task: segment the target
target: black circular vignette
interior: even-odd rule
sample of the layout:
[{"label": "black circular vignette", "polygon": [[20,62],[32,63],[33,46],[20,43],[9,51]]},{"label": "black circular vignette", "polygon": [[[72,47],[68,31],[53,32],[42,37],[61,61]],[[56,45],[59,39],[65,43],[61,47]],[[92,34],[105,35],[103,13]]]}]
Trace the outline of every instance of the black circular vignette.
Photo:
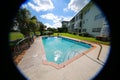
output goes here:
[{"label": "black circular vignette", "polygon": [[[119,2],[111,0],[93,0],[101,9],[105,15],[107,20],[108,20],[108,23],[110,27],[110,38],[111,36],[110,45],[110,49],[109,53],[110,52],[107,60],[103,68],[100,72],[94,79],[95,80],[110,80],[119,79],[118,72],[119,68],[118,67],[119,63],[118,60],[119,62],[118,57],[119,55],[118,52],[119,54],[118,49],[119,51],[118,47],[119,49],[118,45],[119,41],[117,38],[119,37],[116,38],[116,35],[120,34],[116,32],[120,29],[117,30],[118,26],[118,21],[116,20],[118,17],[118,13],[115,12],[119,12],[115,10],[118,10],[117,3],[119,3]],[[118,34],[115,34],[116,33]]]},{"label": "black circular vignette", "polygon": [[20,73],[18,69],[13,62],[13,60],[11,56],[11,53],[9,49],[9,31],[11,23],[14,17],[14,16],[22,3],[26,1],[22,0],[2,0],[0,6],[0,10],[1,10],[0,14],[1,18],[0,16],[1,21],[0,24],[1,27],[0,32],[0,37],[1,35],[0,40],[0,46],[1,44],[0,53],[1,53],[0,58],[0,63],[1,61],[0,68],[1,69],[0,72],[1,73],[0,78],[2,80],[24,80],[28,79],[26,78]]},{"label": "black circular vignette", "polygon": [[[0,36],[1,52],[0,59],[1,65],[0,70],[1,68],[1,74],[2,74],[0,78],[3,80],[24,80],[28,79],[24,77],[19,71],[14,64],[11,58],[11,55],[9,49],[9,27],[11,26],[9,26],[16,12],[19,8],[22,3],[26,1],[24,0],[3,0],[0,6],[1,13],[0,13],[1,22],[0,22],[2,30],[1,28],[0,31],[1,29],[0,34],[1,38]],[[108,20],[110,27],[111,32],[110,34],[112,38],[111,39],[111,45],[110,54],[106,63],[104,67],[100,72],[94,79],[95,80],[114,80],[118,78],[119,80],[118,73],[118,53],[120,52],[115,52],[116,44],[114,43],[113,45],[113,42],[115,42],[117,41],[114,41],[115,37],[115,36],[113,38],[114,32],[120,31],[116,30],[115,29],[115,25],[116,27],[119,25],[115,24],[116,22],[116,16],[118,11],[114,11],[116,10],[115,9],[117,10],[118,7],[115,6],[117,2],[118,1],[114,2],[113,0],[92,0],[95,1],[97,5],[98,4],[105,14]],[[116,12],[116,14],[113,13]],[[117,50],[119,50],[118,48]]]}]

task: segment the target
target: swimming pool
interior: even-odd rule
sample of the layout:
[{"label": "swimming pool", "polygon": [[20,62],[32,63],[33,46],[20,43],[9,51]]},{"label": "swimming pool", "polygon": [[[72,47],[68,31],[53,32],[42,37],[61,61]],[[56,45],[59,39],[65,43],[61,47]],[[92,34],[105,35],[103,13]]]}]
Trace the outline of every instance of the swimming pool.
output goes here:
[{"label": "swimming pool", "polygon": [[87,44],[83,42],[81,42],[67,38],[63,37],[42,37],[43,47],[44,45],[45,56],[48,62],[52,62],[58,64],[64,63],[65,61],[69,60],[75,56],[79,55],[80,54],[85,51],[86,51],[92,47],[90,44]]}]

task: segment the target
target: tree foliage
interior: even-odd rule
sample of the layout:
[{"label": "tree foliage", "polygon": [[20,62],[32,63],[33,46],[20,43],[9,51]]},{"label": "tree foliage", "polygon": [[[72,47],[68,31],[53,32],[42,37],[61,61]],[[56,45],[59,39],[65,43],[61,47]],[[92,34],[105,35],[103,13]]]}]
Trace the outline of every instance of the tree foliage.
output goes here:
[{"label": "tree foliage", "polygon": [[39,24],[40,29],[39,27],[40,35],[43,35],[43,33],[45,29],[47,26],[45,26],[42,22],[38,22]]},{"label": "tree foliage", "polygon": [[19,27],[17,28],[19,28],[21,33],[26,37],[30,35],[29,32],[30,34],[29,22],[31,15],[29,11],[30,10],[28,10],[25,8],[21,9],[23,8],[20,8],[17,13],[16,16],[16,20],[19,25],[18,24]]},{"label": "tree foliage", "polygon": [[38,28],[37,23],[37,19],[34,15],[29,21],[30,30],[34,33],[35,36],[37,34],[35,33],[37,30],[37,26]]},{"label": "tree foliage", "polygon": [[46,27],[43,23],[37,20],[36,16],[33,16],[31,17],[30,11],[25,8],[20,8],[17,13],[15,17],[15,20],[14,20],[18,25],[18,27],[21,33],[26,37],[30,36],[30,32],[32,32],[34,33],[35,36],[37,34],[34,32],[39,31],[40,31],[41,35],[42,35],[43,32],[45,27]]}]

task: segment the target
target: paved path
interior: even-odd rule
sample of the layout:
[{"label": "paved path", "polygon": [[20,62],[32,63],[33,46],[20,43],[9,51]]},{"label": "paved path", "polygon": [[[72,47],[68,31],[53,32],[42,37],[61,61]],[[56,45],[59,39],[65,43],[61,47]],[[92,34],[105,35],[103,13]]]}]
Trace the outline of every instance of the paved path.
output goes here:
[{"label": "paved path", "polygon": [[91,51],[87,54],[74,61],[63,68],[61,69],[57,69],[53,67],[48,65],[44,65],[42,62],[42,56],[40,43],[41,43],[40,39],[42,38],[39,37],[37,38],[36,38],[34,43],[31,46],[26,52],[26,53],[23,58],[19,63],[17,66],[19,70],[20,70],[22,74],[26,76],[28,79],[29,80],[89,80],[93,78],[94,78],[94,76],[98,74],[101,69],[102,69],[109,54],[109,48],[111,47],[104,45],[102,45],[103,49],[102,48],[101,54],[99,58],[101,60],[97,60],[97,56],[99,52],[100,48],[100,46],[95,44],[94,45],[98,46],[93,50]]}]

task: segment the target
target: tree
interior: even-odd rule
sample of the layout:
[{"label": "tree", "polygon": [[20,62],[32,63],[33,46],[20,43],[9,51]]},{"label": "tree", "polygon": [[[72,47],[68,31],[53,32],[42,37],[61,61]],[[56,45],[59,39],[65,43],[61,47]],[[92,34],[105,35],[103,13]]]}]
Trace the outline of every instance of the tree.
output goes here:
[{"label": "tree", "polygon": [[20,31],[25,37],[30,36],[30,29],[29,22],[31,15],[29,11],[30,10],[28,10],[25,8],[21,8],[17,11],[19,12],[16,14],[16,21],[17,21],[19,25],[18,26],[20,27],[18,27]]},{"label": "tree", "polygon": [[37,20],[37,19],[34,15],[29,21],[29,25],[31,30],[34,34],[35,35],[36,35],[35,31],[37,31],[37,26],[38,28],[37,23],[38,25]]},{"label": "tree", "polygon": [[21,8],[17,11],[19,12],[17,13],[15,18],[18,24],[19,29],[22,34],[26,37],[30,36],[30,34],[31,30],[34,34],[35,35],[37,34],[35,32],[39,30],[41,34],[42,35],[43,35],[43,31],[44,31],[46,27],[43,23],[38,21],[36,17],[36,16],[31,17],[31,15],[29,11],[30,10],[28,10],[25,8]]},{"label": "tree", "polygon": [[15,32],[19,31],[18,27],[18,23],[14,18],[10,25],[10,30],[11,32]]},{"label": "tree", "polygon": [[62,28],[57,28],[58,30],[58,32],[62,33],[63,32]]},{"label": "tree", "polygon": [[47,30],[48,31],[57,32],[57,29],[48,27]]},{"label": "tree", "polygon": [[43,33],[46,27],[42,22],[37,22],[39,23],[39,27],[40,35],[43,35]]}]

